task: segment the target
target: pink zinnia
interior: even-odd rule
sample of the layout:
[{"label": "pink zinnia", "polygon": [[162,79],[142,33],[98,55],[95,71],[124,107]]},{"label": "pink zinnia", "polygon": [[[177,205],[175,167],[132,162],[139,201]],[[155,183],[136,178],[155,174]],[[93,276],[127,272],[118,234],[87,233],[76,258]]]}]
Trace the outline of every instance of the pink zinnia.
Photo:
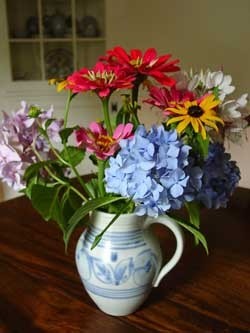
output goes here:
[{"label": "pink zinnia", "polygon": [[135,78],[133,75],[129,74],[121,68],[121,66],[117,65],[103,64],[105,63],[98,62],[91,70],[84,68],[74,73],[66,79],[68,83],[65,89],[70,89],[74,93],[84,92],[89,91],[94,91],[98,94],[100,98],[104,98],[110,96],[112,92],[118,89],[123,88],[130,88],[133,86],[133,82]]},{"label": "pink zinnia", "polygon": [[125,125],[121,124],[117,126],[112,137],[108,135],[107,131],[100,123],[92,122],[88,129],[82,128],[76,131],[76,139],[78,146],[85,148],[88,152],[93,153],[97,156],[96,157],[102,160],[106,160],[108,157],[113,156],[115,152],[119,149],[119,144],[120,140],[128,138],[132,136],[133,124],[129,123]]},{"label": "pink zinnia", "polygon": [[175,65],[180,61],[176,60],[169,61],[171,55],[167,54],[162,56],[158,56],[156,50],[152,48],[147,49],[144,54],[138,49],[132,49],[128,54],[122,47],[118,46],[113,49],[107,51],[107,56],[100,59],[108,62],[112,64],[118,64],[123,66],[130,73],[136,75],[141,75],[141,77],[145,79],[149,76],[153,78],[160,83],[167,86],[172,86],[175,84],[175,80],[164,73],[171,72],[175,72],[179,70],[179,67]]}]

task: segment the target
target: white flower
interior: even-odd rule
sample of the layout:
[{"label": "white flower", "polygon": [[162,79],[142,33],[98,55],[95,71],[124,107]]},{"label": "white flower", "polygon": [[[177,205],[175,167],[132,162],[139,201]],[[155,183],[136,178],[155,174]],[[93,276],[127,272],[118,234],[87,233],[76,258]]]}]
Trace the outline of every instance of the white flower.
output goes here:
[{"label": "white flower", "polygon": [[233,78],[229,75],[224,75],[223,71],[212,72],[208,70],[204,73],[201,69],[200,73],[193,75],[191,73],[191,79],[189,83],[188,84],[188,90],[193,91],[200,85],[204,88],[205,88],[206,92],[210,92],[215,88],[219,89],[218,90],[218,96],[221,101],[224,101],[225,97],[230,94],[235,90],[235,87],[231,85],[232,79]]},{"label": "white flower", "polygon": [[205,85],[204,80],[204,74],[202,69],[200,72],[201,73],[198,73],[194,75],[193,76],[193,72],[191,70],[190,75],[191,79],[189,83],[188,84],[188,90],[193,91],[197,88],[199,84],[202,84],[203,87]]},{"label": "white flower", "polygon": [[227,95],[231,94],[235,89],[235,87],[231,85],[232,79],[233,78],[229,75],[225,75],[222,71],[219,71],[215,72],[207,72],[207,74],[205,78],[205,86],[209,89],[217,88],[219,92],[219,96],[218,96],[221,101],[223,101]]},{"label": "white flower", "polygon": [[242,117],[242,108],[243,110],[246,106],[248,102],[248,94],[246,93],[242,95],[236,100],[231,100],[223,104],[222,112],[221,114],[224,120],[231,120],[238,119]]}]

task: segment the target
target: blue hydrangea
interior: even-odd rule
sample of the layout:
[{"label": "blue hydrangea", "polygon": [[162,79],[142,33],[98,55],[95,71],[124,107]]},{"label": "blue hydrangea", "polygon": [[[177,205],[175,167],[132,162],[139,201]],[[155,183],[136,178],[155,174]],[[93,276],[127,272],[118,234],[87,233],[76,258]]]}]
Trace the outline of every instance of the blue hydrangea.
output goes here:
[{"label": "blue hydrangea", "polygon": [[109,161],[109,166],[105,171],[106,192],[111,193],[116,193],[128,198],[132,198],[136,204],[136,213],[139,215],[147,215],[155,217],[171,209],[179,209],[185,200],[192,200],[194,197],[194,187],[198,190],[201,185],[201,169],[191,168],[189,175],[187,172],[189,152],[191,148],[179,139],[176,131],[166,131],[163,126],[153,127],[148,133],[144,126],[140,125],[137,129],[133,138],[120,141],[121,148],[116,157],[111,157]]},{"label": "blue hydrangea", "polygon": [[205,161],[203,168],[202,186],[196,198],[203,203],[207,208],[213,208],[226,207],[228,201],[230,196],[234,190],[238,183],[240,179],[240,171],[235,162],[230,160],[231,157],[230,154],[226,153],[224,148],[221,144],[217,143],[215,144],[211,144],[209,148],[209,153],[207,158]]}]

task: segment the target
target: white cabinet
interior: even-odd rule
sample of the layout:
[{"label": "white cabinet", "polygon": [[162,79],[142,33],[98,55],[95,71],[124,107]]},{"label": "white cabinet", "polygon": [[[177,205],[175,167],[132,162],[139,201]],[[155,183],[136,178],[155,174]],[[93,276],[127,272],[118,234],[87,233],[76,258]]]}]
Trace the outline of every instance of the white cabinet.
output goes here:
[{"label": "white cabinet", "polygon": [[105,9],[103,0],[7,0],[5,8],[7,22],[9,51],[10,55],[11,75],[12,81],[25,80],[43,80],[56,77],[61,78],[65,77],[71,73],[76,69],[85,66],[92,66],[96,58],[105,51]]}]

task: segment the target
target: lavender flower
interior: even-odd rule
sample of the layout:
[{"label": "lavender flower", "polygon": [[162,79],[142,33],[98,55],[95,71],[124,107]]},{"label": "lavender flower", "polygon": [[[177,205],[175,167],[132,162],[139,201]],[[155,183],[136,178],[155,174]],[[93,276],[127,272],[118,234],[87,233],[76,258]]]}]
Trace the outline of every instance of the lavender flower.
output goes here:
[{"label": "lavender flower", "polygon": [[105,171],[106,191],[109,193],[115,193],[133,199],[136,204],[136,208],[135,212],[139,215],[147,215],[156,217],[168,210],[173,209],[179,209],[182,205],[185,199],[185,192],[191,192],[189,188],[190,177],[185,170],[188,165],[188,158],[190,147],[184,144],[177,136],[177,131],[166,131],[163,126],[153,127],[148,133],[144,126],[140,125],[137,129],[133,138],[120,141],[121,150],[114,159],[111,157],[109,161],[110,165]]},{"label": "lavender flower", "polygon": [[213,208],[226,207],[228,201],[230,196],[234,190],[238,183],[240,179],[240,171],[235,162],[230,160],[231,157],[230,154],[226,153],[224,148],[221,144],[215,143],[217,144],[211,144],[209,148],[209,153],[207,158],[204,164],[203,171],[202,186],[196,198],[203,203],[207,208]]},{"label": "lavender flower", "polygon": [[[39,161],[33,150],[32,145],[46,160],[49,155],[49,147],[47,141],[39,133],[39,125],[44,127],[46,120],[52,117],[53,110],[52,106],[49,110],[45,111],[37,107],[27,105],[27,103],[23,101],[19,110],[9,115],[5,113],[3,115],[3,120],[0,129],[0,178],[10,186],[16,190],[20,190],[24,188],[25,184],[23,180],[23,176],[25,171],[28,166]],[[48,134],[52,139],[57,138],[62,122],[58,121],[53,121],[48,128]]]}]

